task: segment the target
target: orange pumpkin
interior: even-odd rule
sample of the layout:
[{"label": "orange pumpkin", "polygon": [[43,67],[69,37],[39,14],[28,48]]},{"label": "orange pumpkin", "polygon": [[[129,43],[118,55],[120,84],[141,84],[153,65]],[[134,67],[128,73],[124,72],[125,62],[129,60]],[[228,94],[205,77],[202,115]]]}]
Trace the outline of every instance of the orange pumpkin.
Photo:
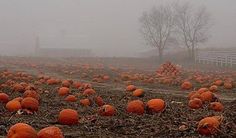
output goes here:
[{"label": "orange pumpkin", "polygon": [[71,84],[70,83],[68,80],[64,80],[63,82],[62,80],[62,87],[66,87],[69,88]]},{"label": "orange pumpkin", "polygon": [[206,92],[205,92],[200,95],[200,99],[204,102],[209,102],[213,100],[214,96],[212,92],[208,91]]},{"label": "orange pumpkin", "polygon": [[73,95],[68,95],[65,99],[65,101],[70,102],[76,102],[77,100],[77,98]]},{"label": "orange pumpkin", "polygon": [[133,91],[133,96],[134,96],[138,97],[143,96],[144,92],[143,89],[137,89]]},{"label": "orange pumpkin", "polygon": [[78,89],[82,86],[82,83],[80,82],[74,82],[73,86]]},{"label": "orange pumpkin", "polygon": [[80,100],[80,104],[84,106],[90,106],[90,104],[91,104],[89,99],[85,98],[87,99],[82,99]]},{"label": "orange pumpkin", "polygon": [[95,96],[95,101],[98,106],[103,106],[105,104],[102,98],[103,97],[98,96],[96,98]]},{"label": "orange pumpkin", "polygon": [[182,83],[181,88],[181,89],[186,90],[188,90],[192,88],[192,83],[188,81],[186,81]]},{"label": "orange pumpkin", "polygon": [[86,96],[91,95],[96,93],[94,89],[90,88],[88,89],[86,89],[83,93],[83,95],[88,95]]},{"label": "orange pumpkin", "polygon": [[58,83],[59,82],[55,79],[51,79],[53,78],[47,80],[47,82],[48,85],[53,85]]},{"label": "orange pumpkin", "polygon": [[195,99],[190,100],[188,104],[189,107],[193,109],[197,109],[201,108],[203,104],[201,100],[197,98],[193,98]]},{"label": "orange pumpkin", "polygon": [[218,88],[218,86],[217,85],[213,85],[208,89],[212,92],[217,92]]},{"label": "orange pumpkin", "polygon": [[60,124],[69,125],[79,124],[78,123],[79,117],[77,111],[72,109],[63,109],[59,114],[58,121]]},{"label": "orange pumpkin", "polygon": [[218,86],[222,86],[223,85],[223,81],[221,80],[216,80],[214,83],[214,85]]},{"label": "orange pumpkin", "polygon": [[50,126],[50,127],[43,128],[43,129],[39,131],[37,135],[38,135],[38,138],[64,138],[63,134],[60,128],[54,126]]},{"label": "orange pumpkin", "polygon": [[132,91],[136,90],[136,86],[132,85],[128,85],[126,88],[126,91],[132,92]]},{"label": "orange pumpkin", "polygon": [[16,84],[13,86],[13,90],[17,92],[24,92],[25,88],[20,84]]},{"label": "orange pumpkin", "polygon": [[149,113],[162,112],[165,108],[165,104],[164,100],[160,99],[152,99],[148,101],[147,104],[147,110]]},{"label": "orange pumpkin", "polygon": [[193,91],[189,93],[188,96],[189,101],[190,100],[192,96],[196,94],[198,92],[195,91]]},{"label": "orange pumpkin", "polygon": [[38,100],[35,99],[31,97],[27,97],[25,98],[21,101],[21,103],[22,109],[26,109],[33,112],[36,111],[38,111],[39,105],[39,104]]},{"label": "orange pumpkin", "polygon": [[232,89],[233,88],[233,84],[230,82],[225,82],[224,84],[224,88],[227,89]]},{"label": "orange pumpkin", "polygon": [[126,110],[128,113],[134,113],[140,115],[142,115],[144,112],[144,103],[142,101],[138,100],[132,100],[134,101],[130,101],[127,105]]},{"label": "orange pumpkin", "polygon": [[70,92],[69,88],[65,87],[60,87],[62,88],[59,88],[58,93],[61,97],[62,96],[69,94],[69,90]]},{"label": "orange pumpkin", "polygon": [[7,138],[37,138],[37,133],[34,128],[27,124],[23,123],[18,123],[10,127],[9,132],[8,130]]},{"label": "orange pumpkin", "polygon": [[5,93],[0,93],[0,102],[5,103],[7,103],[9,100],[9,96]]},{"label": "orange pumpkin", "polygon": [[218,129],[220,125],[220,124],[219,120],[215,117],[207,117],[203,119],[198,123],[198,127],[197,129],[200,134],[203,135],[209,136],[210,135],[216,134]]},{"label": "orange pumpkin", "polygon": [[103,105],[103,106],[99,108],[98,113],[102,116],[114,116],[116,113],[115,107],[114,107],[110,105]]},{"label": "orange pumpkin", "polygon": [[204,92],[208,91],[208,88],[200,88],[200,90],[199,88],[197,92],[200,94],[204,93]]},{"label": "orange pumpkin", "polygon": [[210,102],[209,108],[215,111],[219,112],[223,111],[224,107],[220,102],[212,102],[211,104]]},{"label": "orange pumpkin", "polygon": [[24,98],[29,97],[36,98],[34,99],[39,100],[39,95],[36,91],[32,90],[26,90],[23,95]]},{"label": "orange pumpkin", "polygon": [[13,100],[9,101],[6,105],[6,109],[11,112],[13,112],[17,111],[22,108],[21,105],[22,104],[18,101],[16,100]]}]

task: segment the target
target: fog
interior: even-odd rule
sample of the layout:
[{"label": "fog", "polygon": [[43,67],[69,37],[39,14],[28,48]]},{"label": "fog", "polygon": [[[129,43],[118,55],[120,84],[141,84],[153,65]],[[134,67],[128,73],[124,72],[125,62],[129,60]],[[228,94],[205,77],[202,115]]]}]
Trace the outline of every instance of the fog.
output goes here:
[{"label": "fog", "polygon": [[[1,55],[11,55],[16,54],[21,55],[23,54],[28,55],[32,54],[35,48],[35,41],[38,36],[40,43],[40,47],[63,48],[82,48],[91,49],[96,56],[137,56],[139,53],[153,49],[146,45],[139,31],[140,26],[139,19],[143,11],[146,11],[155,6],[166,2],[168,0],[0,0],[0,45]],[[195,5],[205,5],[211,14],[214,26],[211,29],[211,39],[204,45],[210,47],[235,47],[236,41],[236,0],[189,0]]]}]

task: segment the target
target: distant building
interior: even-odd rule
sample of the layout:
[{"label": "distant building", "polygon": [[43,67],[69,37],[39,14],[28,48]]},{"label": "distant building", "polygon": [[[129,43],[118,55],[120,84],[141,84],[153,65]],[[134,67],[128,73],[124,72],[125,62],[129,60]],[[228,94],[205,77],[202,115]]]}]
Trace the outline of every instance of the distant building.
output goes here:
[{"label": "distant building", "polygon": [[[60,44],[57,43],[53,44],[54,43],[47,44],[47,47],[51,47],[49,48],[45,48],[45,45],[44,48],[40,47],[39,37],[38,39],[37,37],[36,41],[35,52],[35,56],[44,57],[91,57],[92,55],[92,51],[89,49],[70,48],[56,48],[54,47]],[[50,48],[53,46],[54,48]],[[63,46],[66,47],[66,46],[67,45]]]}]

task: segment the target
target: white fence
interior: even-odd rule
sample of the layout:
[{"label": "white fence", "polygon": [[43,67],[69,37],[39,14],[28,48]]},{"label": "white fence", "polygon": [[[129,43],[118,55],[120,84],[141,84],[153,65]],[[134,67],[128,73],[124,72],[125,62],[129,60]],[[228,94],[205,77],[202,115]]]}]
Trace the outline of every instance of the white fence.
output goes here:
[{"label": "white fence", "polygon": [[196,62],[206,64],[213,64],[219,66],[236,66],[236,51],[198,51],[196,54],[196,58],[195,56]]}]

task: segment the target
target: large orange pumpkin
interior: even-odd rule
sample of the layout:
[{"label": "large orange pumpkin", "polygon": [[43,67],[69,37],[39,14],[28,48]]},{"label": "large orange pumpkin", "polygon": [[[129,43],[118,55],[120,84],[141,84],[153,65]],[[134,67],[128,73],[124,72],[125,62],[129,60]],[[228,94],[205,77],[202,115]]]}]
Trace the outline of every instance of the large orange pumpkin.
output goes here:
[{"label": "large orange pumpkin", "polygon": [[209,108],[215,111],[219,112],[223,111],[224,107],[220,102],[212,102],[211,104],[210,102]]},{"label": "large orange pumpkin", "polygon": [[201,96],[200,99],[204,102],[211,102],[214,98],[214,94],[212,92],[208,91],[203,93],[199,96]]},{"label": "large orange pumpkin", "polygon": [[58,121],[60,124],[69,125],[71,125],[78,124],[79,116],[76,110],[70,109],[63,109],[59,114]]},{"label": "large orange pumpkin", "polygon": [[164,100],[160,99],[152,99],[148,101],[147,104],[147,109],[149,113],[162,112],[165,108],[165,104]]},{"label": "large orange pumpkin", "polygon": [[24,92],[25,88],[20,84],[16,84],[14,85],[13,86],[13,90],[17,92]]},{"label": "large orange pumpkin", "polygon": [[126,88],[126,91],[132,92],[132,91],[136,90],[136,86],[132,85],[128,85]]},{"label": "large orange pumpkin", "polygon": [[208,88],[200,88],[200,90],[199,88],[197,92],[200,94],[204,93],[204,92],[208,91]]},{"label": "large orange pumpkin", "polygon": [[140,115],[142,115],[144,112],[144,103],[142,101],[138,100],[132,100],[134,101],[130,101],[127,105],[126,110],[128,113],[134,113]]},{"label": "large orange pumpkin", "polygon": [[39,131],[37,135],[38,135],[38,138],[64,138],[63,134],[60,128],[54,126],[50,126],[50,127],[43,128],[43,129]]},{"label": "large orange pumpkin", "polygon": [[60,87],[62,88],[59,88],[58,93],[61,97],[62,96],[69,94],[69,90],[70,92],[69,88],[65,87]]},{"label": "large orange pumpkin", "polygon": [[69,88],[71,84],[68,80],[64,80],[63,82],[62,80],[62,87],[66,87]]},{"label": "large orange pumpkin", "polygon": [[16,100],[13,100],[9,101],[6,105],[6,109],[11,112],[13,112],[17,111],[22,108],[21,105],[22,104],[18,101]]},{"label": "large orange pumpkin", "polygon": [[144,92],[143,89],[137,89],[133,91],[133,96],[134,96],[138,97],[143,96]]},{"label": "large orange pumpkin", "polygon": [[103,97],[98,96],[96,98],[95,96],[95,101],[98,106],[103,106],[105,104],[102,98]]},{"label": "large orange pumpkin", "polygon": [[94,89],[90,88],[88,89],[86,89],[83,93],[83,95],[88,95],[86,96],[91,95],[96,93],[96,91]]},{"label": "large orange pumpkin", "polygon": [[187,81],[186,81],[182,83],[181,88],[181,89],[186,90],[188,90],[192,88],[193,87],[191,82]]},{"label": "large orange pumpkin", "polygon": [[195,99],[191,99],[188,104],[189,107],[193,109],[197,109],[201,108],[203,104],[201,100],[197,98],[193,98]]},{"label": "large orange pumpkin", "polygon": [[36,98],[34,99],[39,100],[39,95],[36,91],[32,90],[26,90],[23,95],[24,98],[29,97]]},{"label": "large orange pumpkin", "polygon": [[200,134],[203,135],[209,136],[210,135],[216,134],[218,129],[220,125],[220,124],[219,120],[215,117],[207,117],[203,119],[198,123],[198,127],[197,129]]},{"label": "large orange pumpkin", "polygon": [[218,86],[217,85],[213,85],[208,89],[212,92],[217,92],[218,88]]},{"label": "large orange pumpkin", "polygon": [[5,93],[0,93],[0,102],[5,103],[7,103],[9,100],[9,96]]},{"label": "large orange pumpkin", "polygon": [[9,132],[8,130],[7,138],[37,138],[37,133],[34,128],[27,124],[23,123],[18,123],[10,127]]},{"label": "large orange pumpkin", "polygon": [[70,102],[76,102],[77,100],[76,96],[72,95],[68,95],[65,99],[65,101]]},{"label": "large orange pumpkin", "polygon": [[80,104],[84,106],[90,106],[91,103],[89,99],[85,98],[87,99],[82,99],[80,100]]},{"label": "large orange pumpkin", "polygon": [[32,111],[32,112],[37,111],[38,111],[39,105],[39,104],[38,100],[35,99],[31,97],[27,97],[25,98],[21,101],[21,105],[23,109],[26,109]]},{"label": "large orange pumpkin", "polygon": [[111,116],[115,115],[116,112],[115,107],[114,107],[110,105],[103,105],[103,106],[99,108],[98,113],[102,116]]},{"label": "large orange pumpkin", "polygon": [[214,85],[221,86],[223,85],[223,81],[221,80],[216,80],[214,83]]}]

